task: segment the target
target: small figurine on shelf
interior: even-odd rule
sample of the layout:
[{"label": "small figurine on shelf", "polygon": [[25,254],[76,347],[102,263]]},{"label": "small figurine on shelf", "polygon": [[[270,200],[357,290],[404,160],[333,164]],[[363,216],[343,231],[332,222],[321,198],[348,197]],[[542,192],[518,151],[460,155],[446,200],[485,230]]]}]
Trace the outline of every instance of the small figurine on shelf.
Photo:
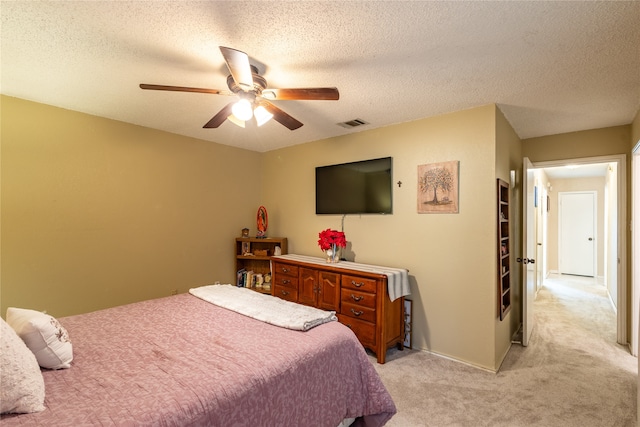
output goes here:
[{"label": "small figurine on shelf", "polygon": [[256,274],[255,277],[255,287],[258,289],[262,289],[264,281],[263,276],[262,274]]},{"label": "small figurine on shelf", "polygon": [[249,236],[249,229],[247,228],[243,228],[242,231],[242,235],[241,233],[242,238],[248,238]]},{"label": "small figurine on shelf", "polygon": [[256,238],[266,238],[266,233],[268,225],[268,217],[266,209],[264,206],[260,206],[257,213],[257,233]]},{"label": "small figurine on shelf", "polygon": [[264,274],[263,279],[263,285],[262,285],[264,290],[270,290],[271,286],[271,272]]}]

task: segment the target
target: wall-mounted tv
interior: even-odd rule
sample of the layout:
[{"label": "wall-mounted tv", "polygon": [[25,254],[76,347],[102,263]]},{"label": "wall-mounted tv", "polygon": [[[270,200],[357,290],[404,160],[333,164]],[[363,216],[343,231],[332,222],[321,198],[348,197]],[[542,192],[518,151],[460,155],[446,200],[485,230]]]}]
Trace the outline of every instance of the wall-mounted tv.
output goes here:
[{"label": "wall-mounted tv", "polygon": [[392,214],[392,157],[366,160],[347,163],[316,167],[316,214]]}]

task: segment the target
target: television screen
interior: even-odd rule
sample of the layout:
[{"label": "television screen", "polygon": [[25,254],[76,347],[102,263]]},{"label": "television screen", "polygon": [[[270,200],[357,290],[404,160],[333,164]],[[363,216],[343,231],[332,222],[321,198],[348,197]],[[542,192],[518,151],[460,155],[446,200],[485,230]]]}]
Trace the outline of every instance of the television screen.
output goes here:
[{"label": "television screen", "polygon": [[316,214],[392,214],[392,157],[375,159],[332,165],[316,167]]}]

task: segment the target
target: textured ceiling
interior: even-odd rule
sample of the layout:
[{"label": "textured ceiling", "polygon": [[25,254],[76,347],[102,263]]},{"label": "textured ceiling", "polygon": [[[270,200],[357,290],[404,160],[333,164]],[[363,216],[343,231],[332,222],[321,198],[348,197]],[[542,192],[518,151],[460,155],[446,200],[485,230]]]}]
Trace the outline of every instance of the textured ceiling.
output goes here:
[{"label": "textured ceiling", "polygon": [[[497,102],[521,139],[631,123],[640,105],[640,2],[420,2],[374,1],[268,2],[58,1],[54,2],[1,1],[1,93],[7,95],[260,152]],[[217,129],[202,129],[203,125],[231,100],[228,96],[139,90],[138,83],[145,83],[225,89],[228,72],[219,48],[223,45],[246,52],[267,80],[269,88],[336,86],[340,92],[340,101],[274,101],[282,109],[305,124],[293,132],[273,120],[262,127],[239,128],[227,121]],[[348,130],[336,124],[358,118],[370,124]]]}]

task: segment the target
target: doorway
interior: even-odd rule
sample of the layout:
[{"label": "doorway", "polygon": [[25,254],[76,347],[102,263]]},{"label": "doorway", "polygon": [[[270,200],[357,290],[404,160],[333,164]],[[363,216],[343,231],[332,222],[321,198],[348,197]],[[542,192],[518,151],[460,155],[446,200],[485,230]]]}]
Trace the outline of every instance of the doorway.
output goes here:
[{"label": "doorway", "polygon": [[[629,298],[626,286],[626,266],[627,258],[626,241],[627,237],[624,225],[626,221],[626,155],[615,155],[577,159],[570,159],[546,162],[537,162],[532,165],[537,170],[562,169],[567,177],[579,177],[585,170],[594,169],[606,170],[607,187],[609,191],[604,196],[608,214],[604,227],[606,232],[603,238],[604,273],[601,279],[609,290],[610,297],[616,311],[616,320],[617,340],[619,344],[627,345],[627,299]],[[554,178],[550,178],[549,188],[552,201],[554,199],[552,182]],[[547,255],[548,262],[551,263],[552,256],[549,255],[548,247],[542,248]],[[542,274],[546,277],[553,270],[547,270]]]}]

